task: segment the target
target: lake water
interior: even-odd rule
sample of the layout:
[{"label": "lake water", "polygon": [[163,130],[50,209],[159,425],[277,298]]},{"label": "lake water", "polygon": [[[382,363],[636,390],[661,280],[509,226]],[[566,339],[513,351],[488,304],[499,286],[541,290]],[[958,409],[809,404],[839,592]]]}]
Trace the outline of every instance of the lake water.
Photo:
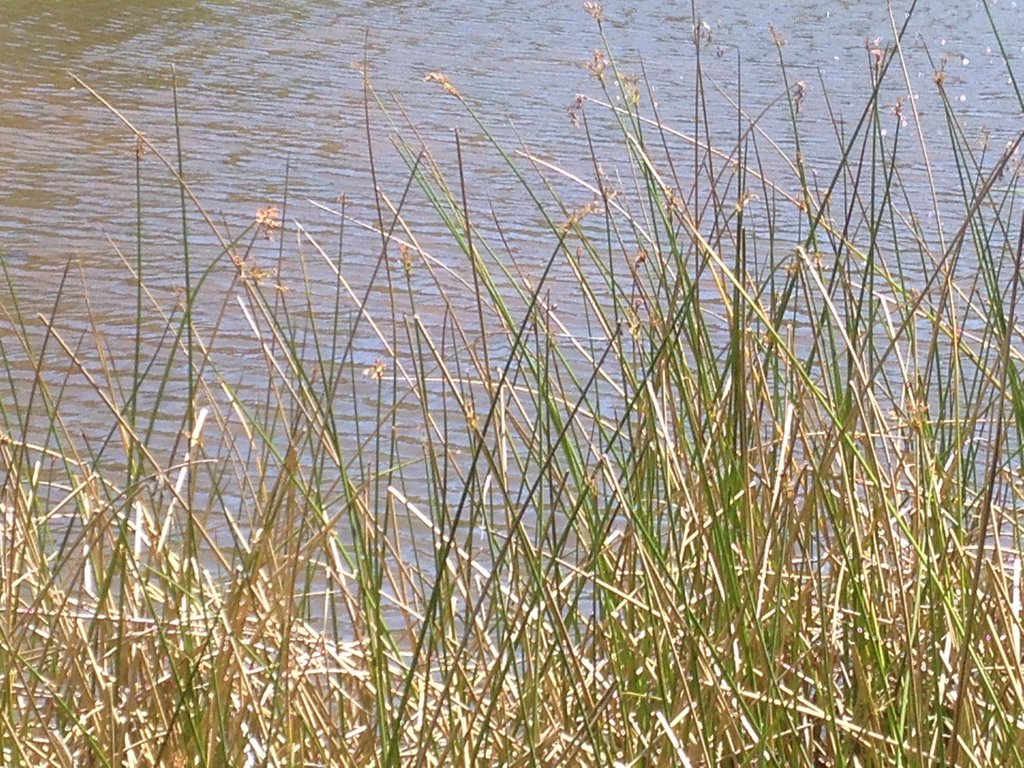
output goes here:
[{"label": "lake water", "polygon": [[[171,66],[176,69],[186,177],[215,220],[238,231],[265,205],[282,205],[287,179],[289,216],[323,239],[335,236],[338,220],[316,204],[335,208],[343,195],[353,216],[375,220],[361,69],[366,61],[374,88],[401,103],[441,162],[454,171],[453,127],[461,128],[472,198],[481,210],[495,209],[519,258],[544,260],[550,241],[534,254],[538,218],[457,101],[424,76],[443,72],[477,108],[497,136],[513,148],[523,141],[544,158],[582,174],[588,171],[587,136],[570,122],[567,110],[577,93],[598,93],[584,64],[602,44],[595,24],[578,2],[385,0],[361,3],[296,0],[284,5],[215,0],[194,3],[101,1],[83,2],[0,0],[0,250],[24,312],[48,311],[69,258],[76,264],[71,282],[89,290],[69,289],[59,312],[59,325],[82,332],[102,327],[113,358],[131,349],[135,287],[116,249],[135,254],[135,142],[129,131],[70,76],[75,75],[111,102],[169,157],[175,156]],[[892,28],[885,2],[724,0],[697,9],[711,36],[704,53],[705,75],[731,94],[741,71],[745,106],[754,114],[784,93],[770,24],[784,36],[789,81],[808,84],[800,120],[806,157],[824,164],[837,153],[829,109],[842,120],[858,118],[869,91],[867,39],[891,44]],[[925,48],[948,72],[946,88],[969,137],[989,136],[996,153],[1019,129],[1019,112],[982,3],[927,3],[917,8],[906,43],[909,78],[927,131],[943,141],[945,126]],[[606,2],[604,12],[610,45],[626,68],[637,69],[641,58],[664,121],[685,131],[692,126],[694,61],[690,2]],[[181,227],[177,189],[160,164],[150,155],[143,161],[143,254],[149,283],[169,292],[181,284]],[[369,112],[380,188],[397,201],[408,173],[388,140],[389,131],[378,109]],[[64,413],[80,420],[82,431],[106,432],[111,419],[86,384],[75,380]],[[380,238],[352,228],[344,259],[357,292],[376,261]],[[460,270],[464,262],[421,202],[412,201],[406,215],[438,256]],[[1011,56],[1019,61],[1024,43],[1024,17],[1016,1],[990,5]],[[197,269],[216,257],[218,244],[195,215],[190,223]],[[239,313],[225,318],[221,345],[238,342],[238,379],[245,367],[247,326]],[[790,131],[786,109],[774,109],[761,125],[785,143]],[[428,280],[414,284],[424,316],[443,311]],[[368,336],[355,349],[359,365],[369,365],[382,354],[379,343]],[[724,137],[736,125],[723,97],[713,92],[708,99],[722,106]],[[907,92],[901,74],[890,78],[885,103]],[[948,154],[933,158],[938,174],[950,170]],[[215,291],[229,279],[214,275],[204,290]],[[569,294],[557,298],[570,311],[580,296]],[[259,244],[263,258],[274,258],[276,244]],[[919,168],[905,169],[911,186]]]},{"label": "lake water", "polygon": [[[425,135],[451,144],[449,128],[468,124],[461,109],[423,76],[442,71],[476,104],[500,137],[517,135],[559,162],[570,163],[587,154],[583,133],[572,130],[565,111],[576,93],[597,91],[583,64],[601,44],[595,25],[578,2],[294,2],[287,7],[239,2],[31,2],[4,0],[0,42],[0,233],[4,247],[29,253],[31,274],[74,253],[100,272],[108,262],[120,274],[104,238],[130,239],[134,212],[132,136],[69,77],[72,72],[101,93],[168,153],[172,152],[171,65],[177,66],[187,172],[203,202],[229,216],[250,217],[256,207],[280,200],[288,156],[295,215],[313,223],[323,217],[302,201],[333,202],[341,193],[358,202],[370,196],[361,79],[353,64],[367,58],[375,87],[396,92]],[[781,80],[769,23],[785,36],[790,82],[808,82],[804,129],[812,155],[816,141],[829,148],[835,143],[824,113],[818,77],[819,68],[838,115],[857,116],[866,96],[867,70],[865,39],[893,40],[885,2],[727,2],[697,8],[713,34],[704,62],[707,73],[727,89],[735,89],[738,50],[743,63],[745,97],[751,111],[781,94]],[[948,88],[971,135],[987,128],[996,140],[1012,134],[1017,114],[981,3],[919,3],[908,40],[909,75],[932,127],[941,128],[928,61],[914,43],[917,35],[936,59],[947,57]],[[604,9],[612,48],[629,62],[642,55],[664,119],[684,129],[692,108],[693,53],[690,2],[608,2]],[[1012,56],[1020,55],[1024,20],[1015,1],[991,4]],[[159,217],[177,206],[172,194],[147,194],[147,227],[154,241],[164,232]],[[768,130],[785,128],[784,113],[769,115]],[[146,168],[151,179],[165,177],[156,166]]]}]

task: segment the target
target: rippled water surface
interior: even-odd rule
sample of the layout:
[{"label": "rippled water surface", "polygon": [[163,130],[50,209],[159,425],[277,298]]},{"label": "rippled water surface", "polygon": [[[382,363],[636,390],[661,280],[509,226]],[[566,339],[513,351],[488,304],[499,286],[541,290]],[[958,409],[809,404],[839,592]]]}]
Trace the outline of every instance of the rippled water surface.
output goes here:
[{"label": "rippled water surface", "polygon": [[[423,77],[441,71],[474,103],[498,137],[515,147],[521,141],[555,163],[586,172],[587,136],[571,124],[566,111],[577,93],[598,92],[584,65],[601,42],[596,25],[577,2],[407,1],[254,3],[223,0],[191,2],[0,2],[0,244],[12,281],[42,308],[53,298],[69,256],[92,289],[88,307],[81,292],[71,291],[61,312],[67,323],[99,322],[116,342],[131,335],[134,288],[117,251],[134,252],[135,192],[134,139],[118,119],[72,79],[73,74],[104,97],[170,158],[175,154],[172,80],[176,78],[186,177],[215,219],[240,229],[260,206],[282,203],[287,182],[290,215],[324,237],[338,222],[314,203],[332,206],[344,195],[357,217],[374,219],[361,68],[365,60],[375,89],[400,103],[443,163],[454,158],[453,127],[462,127],[470,189],[481,210],[494,209],[509,232],[510,246],[525,259],[546,257],[531,252],[537,216],[457,102]],[[770,25],[784,37],[788,82],[804,81],[809,89],[800,119],[806,157],[826,162],[836,154],[835,124],[858,117],[870,91],[867,40],[893,41],[893,23],[903,24],[903,8],[891,20],[884,2],[723,1],[697,8],[712,37],[703,60],[708,83],[731,95],[742,89],[745,107],[754,115],[785,92]],[[948,90],[968,134],[999,148],[1019,129],[1019,110],[981,3],[919,3],[906,40],[907,72],[889,78],[887,104],[914,88],[926,130],[942,138],[945,129],[932,79],[935,66],[946,68]],[[690,2],[607,2],[605,32],[625,67],[637,71],[642,60],[663,120],[684,130],[692,125],[694,58]],[[181,229],[178,192],[165,169],[150,156],[143,162],[143,250],[152,285],[180,285]],[[406,177],[380,112],[370,112],[379,185],[396,200]],[[1024,42],[1024,19],[1016,3],[990,4],[1010,56],[1018,61]],[[355,275],[373,265],[379,241],[353,234],[345,255]],[[439,225],[415,199],[406,213],[429,245],[445,243]],[[216,257],[216,243],[196,216],[190,224],[198,267]],[[788,111],[776,109],[762,119],[766,132],[788,137]],[[736,123],[723,95],[712,91],[708,100],[721,105],[725,137]],[[224,334],[245,335],[240,319],[227,319]],[[421,307],[431,307],[432,286],[422,283]],[[82,404],[83,419],[96,411],[87,397]],[[947,159],[933,158],[941,178]],[[370,344],[360,352],[372,361]]]},{"label": "rippled water surface", "polygon": [[[570,127],[565,110],[575,93],[595,91],[583,65],[600,42],[596,27],[577,2],[485,2],[294,2],[282,11],[279,5],[232,2],[4,2],[0,48],[0,226],[6,246],[22,248],[40,259],[61,258],[68,248],[102,259],[105,235],[122,238],[131,225],[132,140],[128,132],[68,76],[72,72],[98,91],[160,145],[172,150],[171,67],[176,66],[188,172],[201,198],[212,206],[250,215],[254,206],[281,195],[286,155],[291,157],[291,185],[296,196],[325,200],[368,193],[363,94],[356,63],[367,57],[375,86],[396,92],[415,121],[431,136],[465,122],[457,105],[422,77],[441,70],[477,103],[499,135],[522,137],[563,162],[585,154],[583,135]],[[823,116],[819,70],[838,113],[851,117],[867,96],[866,38],[893,39],[885,2],[756,2],[718,2],[698,11],[711,28],[719,57],[705,56],[707,72],[727,89],[734,89],[740,50],[748,107],[767,103],[782,91],[769,23],[785,36],[790,81],[809,82],[808,115]],[[1016,108],[981,4],[921,3],[907,40],[926,43],[936,64],[945,56],[951,96],[961,101],[963,119],[975,128],[1009,133]],[[684,126],[691,109],[693,58],[690,3],[610,2],[604,8],[612,47],[624,56],[641,54],[665,119]],[[1012,56],[1024,46],[1024,22],[1015,2],[992,4]],[[910,79],[929,103],[931,68],[920,47],[909,51]],[[835,142],[829,122],[804,120],[803,130],[827,146]],[[155,209],[175,207],[173,196],[153,193],[149,202]]]}]

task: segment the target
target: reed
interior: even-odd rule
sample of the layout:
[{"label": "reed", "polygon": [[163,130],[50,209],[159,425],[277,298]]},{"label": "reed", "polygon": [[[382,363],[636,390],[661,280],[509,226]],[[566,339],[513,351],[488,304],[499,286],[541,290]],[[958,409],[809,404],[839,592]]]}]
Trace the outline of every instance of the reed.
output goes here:
[{"label": "reed", "polygon": [[[322,207],[337,227],[336,247],[271,207],[238,232],[213,219],[190,189],[183,146],[166,156],[98,94],[137,139],[136,163],[162,162],[181,190],[183,291],[169,298],[155,287],[144,258],[142,172],[137,173],[136,254],[120,254],[136,286],[131,360],[111,354],[104,326],[81,327],[62,314],[62,295],[79,289],[70,267],[50,312],[27,314],[23,288],[6,274],[1,340],[0,522],[0,741],[5,765],[402,765],[1020,764],[1024,723],[1019,535],[1024,398],[1018,308],[1024,224],[1020,224],[1018,138],[999,154],[978,151],[956,120],[940,69],[933,82],[945,106],[949,140],[924,145],[913,100],[886,104],[885,87],[901,90],[906,26],[893,29],[896,45],[866,52],[868,91],[857,119],[835,130],[835,166],[812,174],[800,149],[806,84],[792,82],[779,41],[780,92],[749,113],[743,88],[719,94],[699,66],[706,42],[697,24],[693,124],[663,122],[642,69],[632,73],[612,55],[600,7],[588,2],[604,47],[590,64],[595,92],[576,101],[571,116],[593,151],[589,178],[528,149],[502,146],[458,85],[439,72],[427,76],[475,126],[473,140],[456,133],[442,160],[396,101],[365,82],[369,159],[384,132],[407,164],[406,185],[376,193],[371,221],[354,216],[348,201]],[[466,173],[466,153],[491,154],[537,212],[528,257]],[[940,178],[925,164],[924,203],[900,160],[919,151],[956,173]],[[102,440],[84,436],[75,416],[83,391],[111,425]],[[204,254],[187,222],[198,213],[220,245]],[[374,232],[380,247],[371,260],[347,246],[359,232]],[[790,136],[769,136],[762,126],[768,111],[789,117]],[[937,189],[956,192],[958,208],[942,207]]]}]

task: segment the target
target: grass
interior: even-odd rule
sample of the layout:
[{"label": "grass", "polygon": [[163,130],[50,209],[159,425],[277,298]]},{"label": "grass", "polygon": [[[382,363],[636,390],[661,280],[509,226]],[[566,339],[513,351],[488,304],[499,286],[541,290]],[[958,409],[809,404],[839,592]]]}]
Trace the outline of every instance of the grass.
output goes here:
[{"label": "grass", "polygon": [[[914,101],[886,103],[886,87],[904,91],[904,29],[887,50],[867,46],[867,94],[857,119],[835,125],[835,167],[815,176],[802,158],[804,83],[793,83],[779,42],[780,93],[757,115],[731,95],[733,114],[722,114],[700,65],[706,40],[697,34],[693,124],[665,124],[642,72],[632,76],[611,56],[600,7],[587,3],[605,46],[590,64],[596,94],[578,99],[571,115],[594,153],[588,178],[526,148],[503,148],[456,85],[439,72],[428,76],[475,125],[473,140],[456,133],[454,172],[448,172],[397,103],[365,84],[370,163],[380,122],[409,168],[405,187],[377,194],[371,222],[336,206],[337,249],[276,209],[265,209],[241,232],[213,220],[189,189],[184,147],[164,155],[122,117],[138,140],[136,253],[119,252],[136,288],[130,355],[115,354],[103,323],[75,324],[62,311],[75,283],[70,266],[49,312],[29,314],[23,291],[6,275],[1,418],[0,737],[5,765],[400,765],[1021,764],[1024,738],[1018,512],[1024,492],[1018,302],[1024,229],[1018,196],[1020,137],[996,158],[969,142],[946,95],[942,66],[933,80],[947,117],[947,141],[925,146]],[[153,285],[143,248],[142,163],[161,161],[181,189],[183,291],[169,299]],[[537,214],[529,261],[466,174],[469,151],[503,164]],[[434,253],[405,214],[426,204],[446,233]],[[75,403],[85,392],[110,432],[85,436]],[[925,207],[899,158],[925,149]],[[187,223],[197,212],[221,245],[201,254]],[[375,259],[348,252],[356,229],[380,237]],[[791,135],[770,137],[762,128],[764,113],[788,117]],[[958,208],[942,207],[938,190],[955,193]]]}]

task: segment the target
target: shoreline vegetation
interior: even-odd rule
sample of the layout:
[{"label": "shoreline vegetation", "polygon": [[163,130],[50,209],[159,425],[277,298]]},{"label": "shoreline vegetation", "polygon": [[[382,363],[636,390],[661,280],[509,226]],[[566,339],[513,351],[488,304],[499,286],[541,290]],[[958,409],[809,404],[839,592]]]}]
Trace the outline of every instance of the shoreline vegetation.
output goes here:
[{"label": "shoreline vegetation", "polygon": [[[694,116],[689,126],[663,124],[647,80],[615,60],[599,5],[585,3],[604,44],[588,64],[597,96],[578,97],[569,114],[594,151],[589,179],[527,150],[500,146],[457,84],[440,72],[426,75],[476,126],[472,152],[490,152],[535,205],[542,252],[526,264],[463,172],[468,140],[454,133],[457,173],[446,175],[399,105],[376,92],[365,69],[367,125],[380,123],[409,168],[406,187],[375,199],[379,251],[353,280],[345,230],[357,225],[340,201],[336,250],[289,219],[287,197],[236,233],[215,221],[188,187],[183,143],[165,155],[91,88],[136,137],[137,252],[120,254],[136,289],[132,358],[107,355],[103,326],[76,336],[65,328],[59,294],[49,315],[26,315],[5,263],[0,405],[0,585],[0,741],[4,765],[985,765],[1021,764],[1024,738],[1019,511],[1023,493],[1020,286],[1024,225],[1018,195],[1022,135],[1000,152],[979,151],[958,124],[938,65],[932,83],[944,106],[948,140],[925,145],[914,98],[886,101],[887,89],[911,96],[903,58],[911,15],[888,46],[867,42],[863,112],[836,128],[836,166],[812,174],[802,158],[800,119],[808,85],[792,81],[778,33],[779,98],[766,107],[788,117],[792,135],[772,138],[742,106],[718,120],[708,115],[702,26],[694,25]],[[143,256],[142,163],[160,161],[178,182],[183,223],[200,214],[221,247],[200,269],[188,224],[182,224],[182,294],[170,304],[150,292]],[[105,441],[84,440],[65,399],[70,378],[85,382],[112,425]],[[234,379],[217,341],[228,316],[248,330],[260,376]],[[930,197],[918,211],[899,159],[918,150],[956,173],[939,179],[925,166]],[[447,250],[429,253],[403,215],[412,199],[425,200],[446,232]],[[445,310],[434,325],[423,321],[413,280],[432,280]],[[155,438],[166,413],[183,414],[171,445]],[[580,317],[565,316],[555,300],[569,290],[582,301]],[[959,215],[940,214],[937,189],[960,198]],[[268,237],[279,248],[277,265],[254,257]],[[355,350],[369,337],[381,353],[369,364]],[[992,35],[1024,110],[998,29]],[[143,329],[156,316],[164,325],[155,342]],[[278,270],[285,260],[300,266],[297,280]],[[231,281],[229,292],[208,290],[215,277]],[[73,291],[70,263],[60,292]]]}]

